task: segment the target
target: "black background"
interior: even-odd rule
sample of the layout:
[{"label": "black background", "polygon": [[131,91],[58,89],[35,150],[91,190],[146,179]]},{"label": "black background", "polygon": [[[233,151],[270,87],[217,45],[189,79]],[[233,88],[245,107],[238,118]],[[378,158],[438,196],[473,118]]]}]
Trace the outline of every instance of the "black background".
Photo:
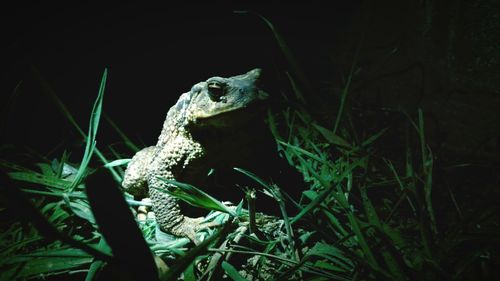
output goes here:
[{"label": "black background", "polygon": [[[294,54],[311,77],[324,70],[325,57],[320,54],[322,49],[335,44],[335,33],[348,31],[356,5],[335,3],[329,7],[298,7],[292,10],[275,7],[249,7],[242,5],[217,4],[210,6],[200,6],[196,3],[173,6],[126,3],[111,5],[84,4],[68,6],[25,3],[2,10],[2,29],[4,49],[1,54],[2,75],[0,84],[3,104],[2,131],[5,143],[26,146],[45,153],[79,138],[75,130],[60,113],[46,94],[48,89],[39,82],[43,79],[68,108],[82,128],[86,130],[91,109],[103,71],[107,67],[109,72],[104,101],[104,111],[128,136],[141,145],[149,145],[155,142],[167,111],[175,102],[180,94],[189,90],[193,84],[213,76],[231,76],[259,67],[271,76],[286,69],[287,65],[272,32],[257,16],[233,13],[239,10],[250,10],[258,12],[270,20],[293,48]],[[107,145],[121,140],[103,123],[98,136],[98,145]]]},{"label": "black background", "polygon": [[[419,107],[424,113],[427,142],[439,160],[451,156],[450,160],[500,163],[500,99],[498,83],[500,76],[500,44],[494,35],[500,24],[496,11],[500,11],[495,1],[481,0],[462,2],[456,0],[436,1],[384,1],[341,1],[320,5],[309,3],[260,6],[241,3],[219,2],[201,5],[196,2],[156,5],[134,2],[110,4],[76,4],[68,5],[20,3],[0,8],[2,47],[0,54],[0,82],[1,104],[0,136],[3,143],[11,144],[22,151],[29,148],[52,159],[66,149],[72,153],[71,161],[79,162],[83,151],[82,138],[46,94],[51,90],[61,99],[83,130],[87,130],[90,113],[104,68],[109,70],[103,106],[105,112],[131,140],[141,147],[155,143],[167,112],[181,94],[189,90],[193,84],[213,76],[232,76],[256,67],[264,68],[264,75],[271,78],[271,96],[294,95],[284,72],[292,70],[269,27],[258,16],[233,13],[242,10],[255,11],[271,21],[282,36],[312,88],[302,91],[309,103],[310,111],[324,127],[333,128],[341,94],[354,61],[355,65],[347,109],[359,116],[358,133],[367,137],[387,127],[396,138],[382,141],[394,155],[403,155],[400,149],[402,132],[393,121],[398,118],[406,123],[406,113],[415,120]],[[98,147],[118,144],[123,141],[106,122],[102,120],[97,137]],[[131,151],[125,148],[118,151],[129,157]]]},{"label": "black background", "polygon": [[[181,94],[189,90],[193,84],[213,76],[232,76],[260,66],[274,81],[273,89],[290,87],[283,75],[290,67],[268,26],[255,15],[234,14],[233,10],[254,10],[272,22],[288,44],[301,69],[314,87],[314,91],[303,91],[307,98],[316,99],[311,112],[323,116],[327,128],[333,128],[341,94],[355,54],[359,53],[347,108],[360,120],[355,126],[362,141],[389,126],[388,132],[374,144],[383,148],[383,158],[405,158],[405,136],[409,119],[418,120],[417,109],[423,108],[426,141],[433,153],[434,203],[438,221],[446,223],[453,222],[454,208],[448,195],[452,190],[465,214],[476,214],[491,210],[495,229],[498,225],[500,142],[500,79],[499,4],[494,0],[477,0],[411,1],[387,0],[382,1],[337,1],[317,6],[312,3],[299,3],[293,8],[290,3],[273,6],[250,6],[245,4],[213,3],[201,5],[197,3],[153,5],[141,3],[58,5],[15,3],[16,7],[0,7],[1,34],[0,71],[1,112],[0,135],[2,144],[9,144],[31,156],[40,153],[50,159],[59,158],[63,149],[71,151],[71,162],[79,163],[84,149],[82,138],[49,98],[46,91],[53,91],[62,101],[83,129],[87,130],[90,113],[104,68],[109,70],[104,102],[104,112],[140,147],[154,144],[168,110]],[[106,122],[102,120],[97,137],[97,146],[106,151],[106,146],[114,144],[123,157],[132,156],[132,151],[119,144],[123,141]],[[281,95],[280,90],[269,93]]]}]

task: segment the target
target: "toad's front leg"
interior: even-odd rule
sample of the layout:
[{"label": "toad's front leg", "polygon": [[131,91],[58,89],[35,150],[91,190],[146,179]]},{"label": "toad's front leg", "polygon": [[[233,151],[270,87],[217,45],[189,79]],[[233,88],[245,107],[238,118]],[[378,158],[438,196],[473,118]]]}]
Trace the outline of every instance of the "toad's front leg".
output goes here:
[{"label": "toad's front leg", "polygon": [[156,219],[162,230],[173,235],[183,237],[188,237],[192,242],[197,242],[195,235],[198,230],[212,226],[203,222],[204,217],[194,218],[184,216],[181,211],[179,204],[178,199],[165,192],[171,185],[162,179],[174,180],[188,168],[192,168],[192,164],[203,157],[203,150],[199,144],[194,142],[188,138],[177,137],[172,139],[162,150],[158,150],[155,154],[149,168],[147,178],[147,183],[149,187],[149,195],[152,201],[153,209]]},{"label": "toad's front leg", "polygon": [[181,237],[186,237],[195,243],[197,243],[196,234],[197,231],[206,227],[203,223],[204,217],[193,218],[185,216],[182,214],[179,206],[178,199],[156,188],[150,188],[149,192],[153,207],[156,219],[162,230],[173,235]]}]

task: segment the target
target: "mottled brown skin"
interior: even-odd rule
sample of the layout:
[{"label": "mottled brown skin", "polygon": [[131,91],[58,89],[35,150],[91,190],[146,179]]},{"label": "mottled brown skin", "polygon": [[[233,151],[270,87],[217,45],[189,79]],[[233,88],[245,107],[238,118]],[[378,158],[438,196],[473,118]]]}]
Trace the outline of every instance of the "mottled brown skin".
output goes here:
[{"label": "mottled brown skin", "polygon": [[132,194],[139,196],[149,192],[156,218],[163,231],[178,236],[187,237],[195,241],[195,234],[202,226],[203,217],[193,218],[183,215],[177,199],[161,191],[168,188],[168,184],[157,177],[195,184],[198,180],[206,175],[210,168],[217,166],[222,162],[232,162],[233,158],[244,157],[246,153],[240,148],[245,146],[244,142],[251,142],[247,137],[239,133],[230,134],[230,138],[224,138],[218,132],[237,132],[238,127],[252,118],[254,110],[259,102],[266,99],[268,95],[258,87],[261,69],[254,69],[245,74],[227,78],[213,77],[204,82],[194,85],[190,91],[181,95],[176,104],[169,109],[157,144],[143,149],[133,157],[126,170],[122,186]]}]

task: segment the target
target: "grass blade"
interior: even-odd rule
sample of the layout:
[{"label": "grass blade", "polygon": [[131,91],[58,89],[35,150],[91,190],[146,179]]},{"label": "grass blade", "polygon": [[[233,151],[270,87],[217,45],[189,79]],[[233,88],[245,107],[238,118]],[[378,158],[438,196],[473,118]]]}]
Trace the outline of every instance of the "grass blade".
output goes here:
[{"label": "grass blade", "polygon": [[331,163],[330,163],[319,157],[313,153],[310,152],[297,146],[291,144],[278,140],[278,143],[283,145],[295,151],[305,155],[312,159],[317,161],[321,163],[326,165],[331,166]]},{"label": "grass blade", "polygon": [[362,148],[363,147],[367,146],[371,144],[385,133],[388,129],[389,128],[385,128],[383,129],[374,135],[370,137],[361,143]]},{"label": "grass blade", "polygon": [[86,172],[87,167],[90,161],[96,145],[96,137],[101,114],[102,110],[102,106],[103,98],[107,76],[107,69],[105,69],[102,77],[97,97],[94,103],[91,113],[88,132],[86,139],[86,145],[85,150],[82,161],[69,190],[71,192],[75,187],[81,183],[84,176]]},{"label": "grass blade", "polygon": [[[36,78],[38,79],[45,91],[53,101],[56,106],[75,128],[80,135],[87,140],[87,136],[78,124],[70,112],[56,94],[52,88],[48,83],[42,76],[36,68],[36,67],[32,65],[31,68]],[[96,146],[94,149],[95,153],[104,164],[109,162],[106,158],[100,151]],[[108,169],[117,183],[121,183],[121,177],[112,167]],[[107,69],[105,71],[107,74]]]},{"label": "grass blade", "polygon": [[130,208],[126,202],[123,192],[112,181],[108,174],[102,172],[98,172],[88,179],[86,186],[86,191],[92,211],[99,228],[99,230],[112,252],[114,265],[131,276],[133,280],[157,280],[157,270],[152,253],[145,240],[143,234],[139,228]]},{"label": "grass blade", "polygon": [[354,267],[354,265],[350,259],[348,259],[342,251],[332,245],[326,244],[327,243],[318,242],[307,252],[307,256],[315,256],[323,258],[328,260],[337,267],[335,271],[349,273]]},{"label": "grass blade", "polygon": [[128,164],[131,160],[132,159],[118,159],[111,162],[105,164],[104,166],[105,168],[109,168],[113,167],[120,166]]},{"label": "grass blade", "polygon": [[418,122],[418,132],[420,139],[423,171],[424,173],[424,186],[425,200],[427,211],[431,225],[431,229],[434,235],[438,233],[437,229],[435,217],[432,204],[432,183],[433,161],[433,157],[432,152],[426,143],[425,139],[424,130],[424,126],[423,113],[420,108],[418,111],[419,124]]},{"label": "grass blade", "polygon": [[[87,255],[82,257],[72,256],[51,256],[32,258],[34,257],[26,257],[25,261],[22,262],[15,258],[11,260],[20,264],[24,263],[21,269],[14,268],[2,273],[2,277],[0,280],[3,280],[3,276],[9,276],[9,280],[15,280],[29,278],[33,278],[40,275],[47,274],[68,274],[71,269],[91,263],[93,260],[92,256]],[[11,274],[15,274],[16,275],[10,276]]]},{"label": "grass blade", "polygon": [[162,277],[162,281],[178,280],[178,276],[190,265],[191,265],[196,258],[201,255],[205,253],[210,245],[218,240],[225,239],[229,233],[230,230],[232,229],[230,224],[225,224],[223,228],[212,235],[205,240],[193,249],[186,253],[186,255],[176,260],[176,263],[166,272],[165,276]]},{"label": "grass blade", "polygon": [[39,173],[33,172],[11,172],[7,175],[12,179],[25,182],[33,183],[51,187],[62,190],[67,190],[71,186],[71,182],[59,178],[47,176]]},{"label": "grass blade", "polygon": [[335,120],[335,124],[333,129],[333,133],[335,134],[340,124],[341,118],[343,114],[345,105],[350,88],[356,64],[357,59],[361,48],[361,44],[360,44],[357,49],[351,67],[346,83],[342,91],[340,100],[340,104],[336,119]]},{"label": "grass blade", "polygon": [[20,217],[30,223],[43,235],[50,241],[53,240],[59,240],[75,248],[81,249],[99,259],[108,261],[111,257],[106,253],[102,252],[87,244],[79,240],[72,239],[72,237],[61,232],[52,224],[44,216],[15,184],[8,176],[3,173],[0,173],[0,186],[1,190],[8,199],[6,201],[9,207],[16,211]]},{"label": "grass blade", "polygon": [[330,143],[336,145],[347,148],[352,148],[351,144],[350,144],[344,139],[333,132],[321,126],[314,123],[313,122],[313,127]]},{"label": "grass blade", "polygon": [[265,189],[270,190],[271,188],[268,184],[259,177],[251,172],[245,170],[240,168],[234,167],[233,169],[239,172],[244,174],[252,179],[264,187]]},{"label": "grass blade", "polygon": [[229,263],[225,261],[222,262],[222,267],[227,275],[233,280],[238,281],[243,281],[248,280],[239,274],[239,273],[236,268]]},{"label": "grass blade", "polygon": [[230,214],[232,216],[237,216],[235,212],[227,207],[222,203],[208,194],[192,185],[164,178],[158,177],[161,180],[169,184],[170,185],[169,189],[156,189],[162,192],[168,193],[170,195],[180,199],[194,206],[203,208],[211,210],[214,210]]}]

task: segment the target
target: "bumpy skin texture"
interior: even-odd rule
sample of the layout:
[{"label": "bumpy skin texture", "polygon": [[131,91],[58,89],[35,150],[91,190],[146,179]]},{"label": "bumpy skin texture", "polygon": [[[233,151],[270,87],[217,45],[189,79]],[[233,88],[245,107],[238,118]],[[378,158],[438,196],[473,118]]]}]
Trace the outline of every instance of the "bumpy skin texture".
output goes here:
[{"label": "bumpy skin texture", "polygon": [[143,149],[133,157],[126,170],[122,186],[133,195],[142,196],[148,191],[152,202],[157,221],[165,232],[178,236],[187,237],[194,241],[196,231],[200,229],[202,218],[193,218],[182,215],[177,199],[159,190],[166,189],[170,186],[158,177],[190,183],[194,183],[211,168],[221,161],[232,161],[231,157],[241,153],[237,144],[239,140],[236,135],[233,139],[219,140],[217,131],[230,131],[252,118],[253,108],[261,101],[266,99],[268,95],[258,87],[261,69],[254,69],[245,74],[227,78],[213,77],[204,82],[194,85],[190,91],[181,95],[176,104],[169,109],[157,144]]}]

